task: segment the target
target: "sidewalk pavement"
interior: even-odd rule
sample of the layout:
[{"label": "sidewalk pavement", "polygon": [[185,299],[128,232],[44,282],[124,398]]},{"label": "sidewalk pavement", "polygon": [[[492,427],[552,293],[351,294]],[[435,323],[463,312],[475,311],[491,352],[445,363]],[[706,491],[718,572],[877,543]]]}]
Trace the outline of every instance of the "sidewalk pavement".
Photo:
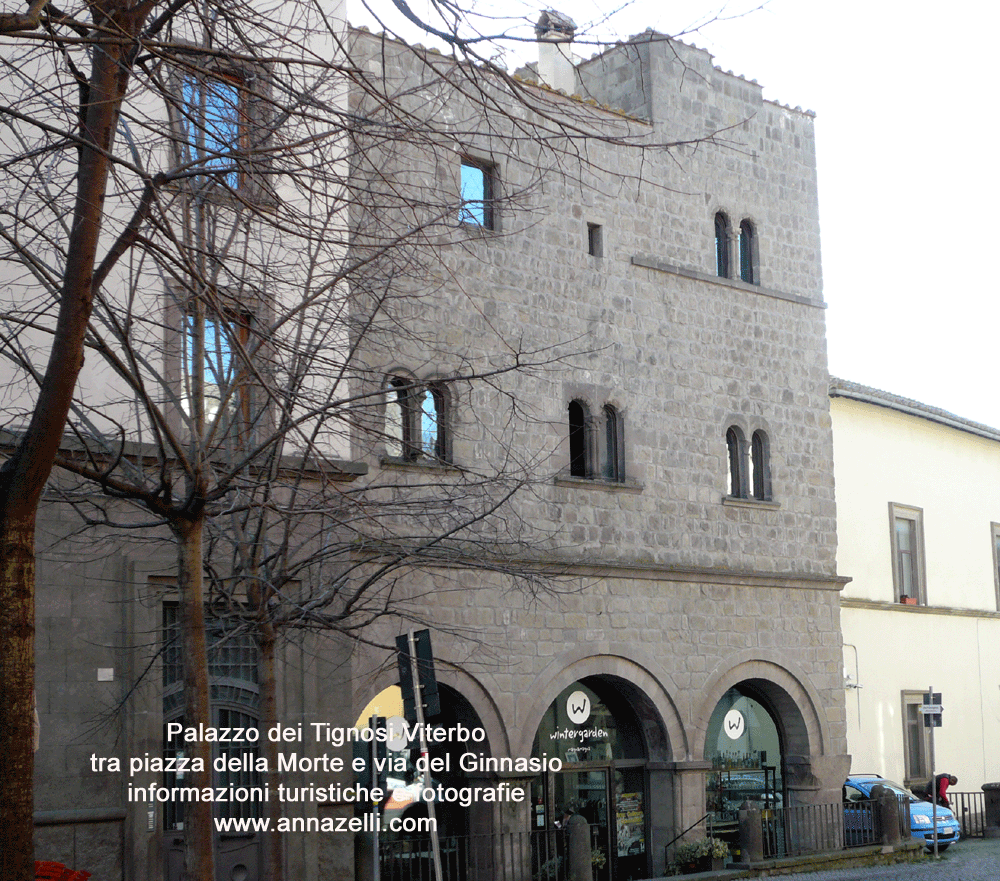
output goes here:
[{"label": "sidewalk pavement", "polygon": [[791,874],[780,876],[787,881],[889,881],[998,881],[1000,877],[1000,839],[968,839],[951,846],[937,862],[931,857],[919,863],[906,863],[889,866],[874,866]]}]

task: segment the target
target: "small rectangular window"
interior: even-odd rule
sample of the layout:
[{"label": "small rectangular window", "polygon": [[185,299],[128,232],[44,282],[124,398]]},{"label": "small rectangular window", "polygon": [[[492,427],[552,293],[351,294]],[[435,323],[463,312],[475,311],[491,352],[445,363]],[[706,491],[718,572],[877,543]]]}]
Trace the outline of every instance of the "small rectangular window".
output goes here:
[{"label": "small rectangular window", "polygon": [[929,753],[929,729],[924,726],[923,716],[919,710],[926,692],[916,691],[902,691],[903,712],[904,764],[904,785],[909,786],[926,783],[930,776]]},{"label": "small rectangular window", "polygon": [[904,603],[925,605],[927,601],[925,575],[922,517],[921,509],[889,503],[889,509],[891,530],[890,534],[895,601]]},{"label": "small rectangular window", "polygon": [[603,230],[601,225],[592,223],[587,223],[587,232],[588,254],[595,257],[603,257]]},{"label": "small rectangular window", "polygon": [[459,218],[462,223],[477,226],[491,230],[496,229],[495,198],[495,170],[492,166],[469,159],[463,159],[461,166],[461,198],[462,202]]}]

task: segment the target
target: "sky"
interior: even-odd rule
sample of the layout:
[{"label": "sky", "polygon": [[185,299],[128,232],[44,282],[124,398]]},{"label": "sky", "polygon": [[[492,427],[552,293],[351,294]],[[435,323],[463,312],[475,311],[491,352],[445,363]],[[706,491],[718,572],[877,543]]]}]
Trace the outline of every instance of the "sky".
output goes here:
[{"label": "sky", "polygon": [[[621,0],[582,0],[530,3],[523,0],[473,0],[483,12],[497,11],[496,27],[507,27],[520,16],[524,36],[543,8],[561,9],[576,21],[579,33],[604,38],[638,33],[650,26],[711,51],[717,66],[762,83],[765,98],[815,111],[829,363],[833,375],[898,394],[1000,428],[1000,404],[997,336],[1000,332],[1000,217],[993,230],[993,212],[1000,208],[1000,157],[997,143],[995,45],[1000,26],[1000,5],[980,0],[941,2],[889,0],[730,0],[638,0],[621,8]],[[514,43],[509,65],[516,68],[518,51],[534,61],[533,46]],[[349,16],[355,24],[364,20],[363,0],[351,0]],[[376,9],[388,10],[391,0],[367,0]],[[576,52],[587,57],[597,48],[583,45]]]}]

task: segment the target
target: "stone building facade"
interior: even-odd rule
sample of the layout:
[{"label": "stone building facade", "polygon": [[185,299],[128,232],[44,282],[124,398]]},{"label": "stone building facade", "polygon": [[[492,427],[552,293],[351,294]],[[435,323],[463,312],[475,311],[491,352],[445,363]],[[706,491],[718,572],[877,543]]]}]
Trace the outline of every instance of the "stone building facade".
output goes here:
[{"label": "stone building facade", "polygon": [[[759,85],[713,67],[710,54],[649,32],[578,64],[564,46],[510,85],[517,99],[486,76],[477,84],[498,110],[485,114],[460,80],[440,75],[449,60],[430,52],[418,63],[402,45],[360,32],[356,51],[405,107],[453,120],[453,136],[446,144],[372,146],[358,166],[377,186],[429,174],[455,201],[446,223],[463,247],[445,252],[434,293],[398,313],[406,335],[364,353],[371,395],[383,389],[385,413],[358,436],[356,456],[370,465],[370,479],[414,487],[449,486],[499,468],[512,457],[530,465],[530,481],[506,503],[522,544],[491,570],[481,562],[413,573],[402,610],[432,631],[447,714],[483,727],[493,757],[563,756],[561,773],[520,777],[532,804],[455,817],[448,833],[549,831],[566,811],[584,814],[608,859],[601,878],[652,877],[664,870],[664,846],[709,812],[724,826],[746,790],[785,805],[838,802],[847,769],[834,494],[812,115],[763,100]],[[574,729],[568,704],[583,693],[613,733],[567,753],[558,740]],[[501,365],[514,349],[534,366],[467,383],[470,366]],[[358,708],[394,680],[394,670],[354,677]],[[509,578],[515,563],[548,581],[548,589],[519,591]],[[573,97],[546,87],[544,77],[575,85]],[[359,660],[358,671],[378,669],[377,655]],[[542,147],[522,135],[547,133]]]},{"label": "stone building facade", "polygon": [[[416,515],[357,538],[357,566],[376,565],[380,549],[419,533],[412,521],[428,521],[450,550],[393,582],[391,615],[378,618],[352,653],[340,640],[291,639],[278,662],[281,720],[352,725],[368,702],[398,678],[388,646],[415,621],[431,630],[443,697],[442,720],[483,728],[489,758],[560,757],[563,769],[543,774],[449,772],[478,788],[523,785],[530,801],[441,811],[442,828],[453,841],[474,833],[551,833],[566,812],[584,815],[605,858],[601,881],[659,875],[668,843],[710,813],[725,828],[736,804],[748,796],[783,805],[837,802],[848,766],[840,630],[840,594],[812,115],[763,100],[758,84],[714,68],[710,54],[649,32],[582,62],[542,30],[543,65],[518,77],[470,72],[446,57],[363,32],[352,33],[351,59],[383,91],[355,90],[351,118],[360,120],[351,173],[370,201],[352,205],[351,242],[368,271],[352,281],[354,302],[386,297],[385,322],[359,340],[351,368],[360,408],[342,481],[368,501],[412,499]],[[162,647],[174,565],[170,542],[123,543],[119,534],[68,542],[76,528],[68,508],[47,507],[40,556],[38,701],[42,724],[37,807],[39,853],[110,878],[177,877],[177,830],[156,807],[127,801],[122,775],[88,767],[89,755],[158,755],[175,688]],[[306,833],[288,837],[285,860],[295,877],[330,880],[355,877],[352,837]],[[214,673],[218,687],[254,692],[253,659],[239,647]],[[431,136],[398,138],[392,114],[439,120]],[[257,853],[237,843],[220,865],[258,878]],[[312,816],[346,816],[350,805],[313,804]],[[382,248],[415,228],[424,247]],[[84,730],[96,707],[107,709],[108,725]],[[133,693],[136,678],[153,669],[156,687]],[[299,783],[350,779],[302,774]],[[564,95],[544,83],[574,85]],[[143,771],[146,786],[163,778]]]}]

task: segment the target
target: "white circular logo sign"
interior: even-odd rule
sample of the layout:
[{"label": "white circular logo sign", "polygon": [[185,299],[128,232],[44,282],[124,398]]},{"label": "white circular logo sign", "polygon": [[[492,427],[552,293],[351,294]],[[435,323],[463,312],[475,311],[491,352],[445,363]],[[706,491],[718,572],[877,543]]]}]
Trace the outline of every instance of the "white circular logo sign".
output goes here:
[{"label": "white circular logo sign", "polygon": [[735,740],[739,739],[743,734],[745,730],[745,720],[742,714],[736,709],[731,709],[726,715],[723,722],[723,726],[725,733],[730,739]]},{"label": "white circular logo sign", "polygon": [[406,720],[400,716],[395,716],[388,718],[386,723],[387,733],[386,745],[389,750],[396,751],[401,751],[407,748],[408,742],[406,735]]},{"label": "white circular logo sign", "polygon": [[569,697],[567,701],[567,711],[569,718],[573,723],[578,725],[583,723],[589,718],[591,710],[591,705],[589,696],[585,693],[581,691],[575,691]]}]

